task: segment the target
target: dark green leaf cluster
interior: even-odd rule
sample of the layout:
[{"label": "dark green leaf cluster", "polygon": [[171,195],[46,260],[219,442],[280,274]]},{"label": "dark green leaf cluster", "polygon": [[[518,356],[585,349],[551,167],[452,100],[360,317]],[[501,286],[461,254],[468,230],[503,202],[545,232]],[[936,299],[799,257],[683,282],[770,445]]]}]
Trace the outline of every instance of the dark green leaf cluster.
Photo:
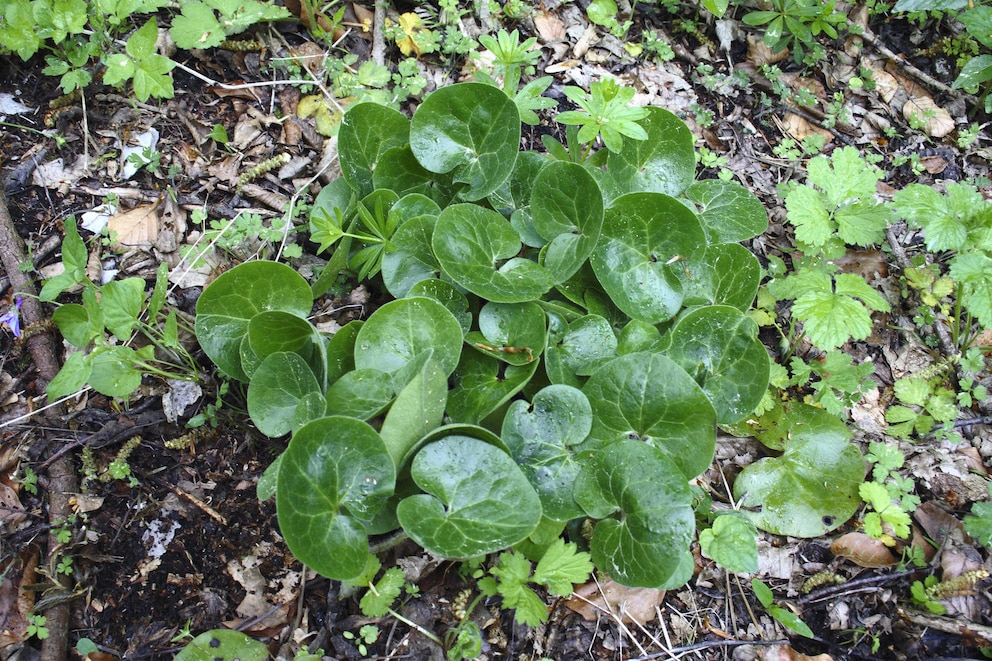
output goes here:
[{"label": "dark green leaf cluster", "polygon": [[[248,410],[258,429],[271,436],[291,435],[290,444],[259,486],[275,493],[281,530],[295,556],[326,576],[351,580],[366,569],[370,536],[400,529],[436,556],[469,559],[514,547],[541,559],[574,519],[592,519],[590,551],[593,564],[629,586],[677,586],[691,576],[694,520],[688,481],[706,469],[714,455],[716,424],[738,422],[755,408],[768,386],[769,359],[748,316],[761,274],[755,257],[737,243],[763,232],[768,220],[759,201],[736,183],[693,180],[693,140],[686,126],[668,111],[650,107],[638,127],[648,139],[626,141],[600,158],[572,159],[519,150],[519,107],[503,90],[482,83],[462,83],[428,95],[411,119],[380,105],[358,104],[345,114],[338,137],[342,176],[319,194],[311,213],[312,238],[332,253],[324,276],[311,286],[287,265],[265,262],[244,263],[219,277],[199,298],[195,331],[205,352],[226,375],[248,383]],[[314,295],[348,266],[380,278],[393,300],[327,338],[308,320]],[[574,573],[539,564],[530,580],[564,592]],[[501,594],[519,606],[533,600],[510,584],[512,553],[500,567]]]}]

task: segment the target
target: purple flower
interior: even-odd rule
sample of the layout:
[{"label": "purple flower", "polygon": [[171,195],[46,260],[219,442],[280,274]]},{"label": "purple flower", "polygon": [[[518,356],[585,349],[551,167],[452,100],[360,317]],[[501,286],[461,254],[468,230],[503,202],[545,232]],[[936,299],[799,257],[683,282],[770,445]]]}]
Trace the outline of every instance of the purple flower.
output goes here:
[{"label": "purple flower", "polygon": [[14,306],[10,308],[6,314],[0,316],[0,324],[5,324],[8,326],[15,337],[19,337],[21,335],[21,331],[19,315],[19,310],[22,304],[22,297],[17,297]]}]

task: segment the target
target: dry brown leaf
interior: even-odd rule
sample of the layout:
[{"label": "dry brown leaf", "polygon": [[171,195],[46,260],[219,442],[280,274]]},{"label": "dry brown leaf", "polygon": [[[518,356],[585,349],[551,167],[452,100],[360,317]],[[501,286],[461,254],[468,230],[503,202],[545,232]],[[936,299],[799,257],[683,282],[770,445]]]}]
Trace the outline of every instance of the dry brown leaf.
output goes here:
[{"label": "dry brown leaf", "polygon": [[785,59],[789,56],[789,49],[785,49],[773,54],[771,47],[766,44],[763,40],[752,35],[748,35],[747,40],[747,61],[759,69],[763,64],[773,64],[781,61]]},{"label": "dry brown leaf", "polygon": [[863,567],[876,568],[894,565],[898,560],[888,548],[880,541],[860,532],[852,532],[841,536],[831,544],[831,552],[837,556],[842,556]]},{"label": "dry brown leaf", "polygon": [[160,199],[154,203],[141,205],[123,213],[119,213],[109,218],[107,225],[108,230],[116,237],[115,247],[148,247],[157,240],[161,226],[159,215]]},{"label": "dry brown leaf", "polygon": [[935,103],[931,96],[919,95],[910,98],[903,107],[903,116],[909,122],[924,120],[923,130],[931,137],[940,138],[945,136],[954,130],[955,124],[949,113]]},{"label": "dry brown leaf", "polygon": [[11,644],[21,642],[27,638],[27,630],[28,624],[25,615],[30,613],[34,603],[34,592],[29,588],[35,583],[35,569],[37,562],[37,554],[23,551],[16,557],[10,557],[0,564],[0,573],[5,577],[0,583],[0,650]]},{"label": "dry brown leaf", "polygon": [[606,576],[597,582],[593,581],[577,587],[575,591],[565,602],[566,607],[582,616],[586,621],[594,621],[601,616],[618,615],[623,622],[637,622],[643,624],[653,619],[656,615],[656,608],[663,602],[666,591],[647,588],[632,588],[621,585]]},{"label": "dry brown leaf", "polygon": [[834,658],[827,654],[822,654],[814,656],[809,656],[796,651],[788,645],[778,645],[780,646],[759,647],[757,650],[758,658],[762,661],[832,661]]},{"label": "dry brown leaf", "polygon": [[929,501],[920,505],[914,512],[913,517],[929,538],[936,542],[938,546],[942,546],[950,534],[955,533],[958,539],[963,539],[963,526],[958,518],[943,509],[934,502]]},{"label": "dry brown leaf", "polygon": [[787,113],[782,120],[780,120],[782,131],[800,143],[809,135],[819,135],[824,137],[825,141],[824,146],[830,144],[834,137],[830,131],[814,124],[802,117],[793,113]]},{"label": "dry brown leaf", "polygon": [[561,41],[566,38],[566,33],[565,24],[557,14],[540,10],[534,18],[534,24],[539,36],[541,42],[546,44],[552,42]]}]

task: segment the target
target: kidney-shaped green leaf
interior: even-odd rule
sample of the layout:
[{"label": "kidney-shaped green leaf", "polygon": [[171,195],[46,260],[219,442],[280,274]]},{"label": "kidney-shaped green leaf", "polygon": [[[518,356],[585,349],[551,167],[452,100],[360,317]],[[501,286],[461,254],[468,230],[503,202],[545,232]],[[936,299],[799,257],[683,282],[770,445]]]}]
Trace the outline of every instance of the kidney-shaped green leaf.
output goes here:
[{"label": "kidney-shaped green leaf", "polygon": [[678,570],[696,528],[689,487],[685,477],[671,459],[652,447],[637,441],[628,440],[616,443],[599,451],[583,468],[575,484],[575,498],[590,517],[601,520],[595,525],[591,542],[591,555],[595,565],[619,583],[634,587],[660,587]]},{"label": "kidney-shaped green leaf", "polygon": [[384,284],[391,295],[397,298],[405,297],[412,287],[420,281],[437,277],[440,272],[440,267],[434,255],[431,244],[436,218],[433,214],[412,218],[400,226],[391,239],[395,249],[383,255],[381,272]]},{"label": "kidney-shaped green leaf", "polygon": [[196,304],[195,332],[201,347],[207,355],[225,374],[242,381],[249,380],[241,365],[241,344],[248,332],[249,320],[258,313],[269,310],[279,310],[304,318],[309,314],[312,304],[311,290],[305,279],[287,265],[275,262],[257,261],[242,264],[219,276],[201,295]]},{"label": "kidney-shaped green leaf", "polygon": [[259,312],[248,321],[248,340],[252,352],[260,361],[275,352],[291,352],[300,354],[304,359],[309,359],[312,354],[313,345],[312,341],[318,340],[315,329],[307,319],[288,312],[277,310]]},{"label": "kidney-shaped green leaf", "polygon": [[515,303],[536,300],[551,288],[553,280],[549,272],[537,263],[517,256],[521,248],[520,237],[504,217],[494,211],[472,204],[455,204],[444,209],[437,220],[432,241],[434,252],[444,271],[458,284],[487,300],[504,303]]},{"label": "kidney-shaped green leaf", "polygon": [[585,395],[578,389],[563,385],[552,385],[544,388],[537,393],[530,404],[521,400],[512,403],[504,418],[501,435],[512,455],[540,496],[545,518],[557,521],[565,521],[581,516],[582,512],[573,498],[573,489],[580,467],[572,448],[585,439],[592,426],[592,409]]},{"label": "kidney-shaped green leaf", "polygon": [[447,375],[429,358],[419,371],[399,392],[382,424],[380,435],[398,468],[415,443],[432,430],[438,427],[442,422],[448,392]]},{"label": "kidney-shaped green leaf", "polygon": [[557,331],[551,337],[545,358],[545,370],[552,383],[580,386],[579,376],[588,376],[599,365],[616,356],[618,344],[617,339],[609,322],[603,317],[596,315],[587,315],[569,323],[565,326],[563,321],[555,325]]},{"label": "kidney-shaped green leaf", "polygon": [[505,181],[512,171],[518,150],[521,130],[519,116],[514,102],[498,88],[480,83],[462,83],[441,88],[428,95],[413,116],[410,133],[411,148],[418,161],[429,171],[437,173],[452,173],[455,182],[469,185],[458,193],[462,200],[478,201],[492,193]]},{"label": "kidney-shaped green leaf", "polygon": [[253,374],[249,387],[247,398],[247,406],[250,417],[260,431],[270,437],[278,437],[292,431],[294,418],[301,401],[311,394],[320,394],[320,387],[309,365],[297,353],[283,352],[276,352],[267,356]]},{"label": "kidney-shaped green leaf", "polygon": [[761,267],[753,253],[743,246],[735,243],[709,245],[700,260],[687,266],[689,274],[683,281],[686,305],[729,305],[746,312],[751,306],[757,293],[761,277]]},{"label": "kidney-shaped green leaf", "polygon": [[685,190],[685,195],[696,207],[710,243],[735,243],[746,240],[763,233],[768,225],[767,213],[761,201],[751,192],[735,181],[724,181],[720,179],[709,179],[695,182]]},{"label": "kidney-shaped green leaf", "polygon": [[537,526],[541,519],[541,501],[521,470],[508,455],[490,444],[471,437],[452,435],[426,445],[413,459],[411,473],[417,485],[427,493],[404,498],[397,507],[397,515],[403,528],[417,543],[436,555],[451,558],[468,558],[480,556],[506,548],[526,538]]},{"label": "kidney-shaped green leaf", "polygon": [[374,369],[391,374],[400,369],[423,352],[433,349],[433,359],[446,375],[451,373],[457,365],[461,352],[463,335],[458,320],[441,303],[421,296],[390,301],[373,313],[358,332],[355,347],[355,366],[359,369]]},{"label": "kidney-shaped green leaf", "polygon": [[616,358],[599,368],[590,378],[583,390],[593,408],[594,420],[590,438],[602,443],[611,443],[626,439],[637,438],[654,446],[672,458],[682,471],[687,481],[703,472],[711,463],[715,449],[716,429],[716,413],[705,393],[682,367],[666,356],[650,353],[632,353]]},{"label": "kidney-shaped green leaf", "polygon": [[693,377],[709,398],[717,413],[717,422],[724,424],[736,422],[751,413],[760,402],[768,387],[769,373],[769,359],[764,345],[757,338],[758,326],[752,319],[736,308],[725,306],[708,306],[691,311],[679,319],[671,334],[671,344],[667,354]]},{"label": "kidney-shaped green leaf", "polygon": [[365,523],[370,522],[392,493],[395,485],[395,469],[386,447],[374,429],[362,421],[350,417],[330,416],[313,421],[299,429],[292,438],[280,461],[277,489],[277,512],[281,532],[290,550],[297,558],[322,575],[339,580],[354,578],[364,570],[369,552]]},{"label": "kidney-shaped green leaf", "polygon": [[328,414],[353,417],[362,420],[368,420],[382,413],[394,398],[395,392],[391,375],[376,369],[356,369],[343,375],[330,386],[325,394]]},{"label": "kidney-shaped green leaf", "polygon": [[625,140],[619,153],[610,152],[607,164],[610,177],[621,192],[649,191],[678,196],[692,183],[695,167],[694,138],[685,123],[668,110],[652,107],[647,117],[638,123],[649,133],[647,140]]},{"label": "kidney-shaped green leaf", "polygon": [[495,358],[513,365],[521,365],[531,362],[543,352],[546,340],[547,318],[542,308],[533,302],[515,304],[495,303],[489,302],[479,312],[479,332],[469,332],[465,339],[473,347]]},{"label": "kidney-shaped green leaf", "polygon": [[660,193],[633,193],[620,198],[607,210],[601,237],[593,251],[590,261],[597,278],[618,308],[631,317],[653,324],[667,321],[679,311],[683,301],[683,286],[678,271],[684,271],[683,261],[693,262],[703,255],[706,245],[704,232],[695,214],[676,199]]},{"label": "kidney-shaped green leaf", "polygon": [[603,222],[603,196],[593,176],[581,165],[556,160],[543,168],[537,176],[531,193],[530,210],[533,224],[537,232],[548,242],[541,252],[542,263],[554,277],[556,284],[565,281],[577,271],[590,255],[599,237]]},{"label": "kidney-shaped green leaf", "polygon": [[374,191],[373,175],[382,156],[389,149],[406,145],[409,141],[410,121],[401,113],[378,103],[360,103],[348,109],[343,118],[338,132],[338,147],[342,176],[357,193],[360,199]]},{"label": "kidney-shaped green leaf", "polygon": [[809,538],[818,537],[842,525],[854,514],[860,504],[859,487],[865,476],[864,460],[858,448],[848,441],[850,433],[842,421],[822,410],[800,403],[791,403],[789,416],[798,424],[790,425],[782,456],[761,459],[745,468],[734,482],[734,494],[750,512],[752,520],[760,528],[775,534]]}]

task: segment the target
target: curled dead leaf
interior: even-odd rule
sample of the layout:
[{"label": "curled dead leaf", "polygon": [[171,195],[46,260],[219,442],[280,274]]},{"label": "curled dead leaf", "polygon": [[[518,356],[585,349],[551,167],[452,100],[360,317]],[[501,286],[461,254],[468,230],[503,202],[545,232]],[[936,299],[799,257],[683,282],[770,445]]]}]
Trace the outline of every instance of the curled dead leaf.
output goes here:
[{"label": "curled dead leaf", "polygon": [[903,116],[909,122],[923,122],[923,130],[929,136],[939,138],[945,136],[955,129],[955,124],[949,113],[944,109],[937,105],[930,96],[912,96],[903,107]]},{"label": "curled dead leaf", "polygon": [[747,61],[759,69],[763,64],[773,64],[781,61],[785,59],[789,56],[789,49],[784,49],[778,52],[773,52],[771,48],[763,40],[752,35],[748,35],[747,40]]},{"label": "curled dead leaf", "polygon": [[656,607],[663,602],[666,592],[662,590],[646,588],[631,588],[618,584],[607,576],[597,581],[592,581],[577,587],[574,593],[565,600],[565,606],[578,614],[588,621],[594,621],[599,617],[612,614],[620,617],[623,622],[637,622],[643,624],[653,619],[656,615]]},{"label": "curled dead leaf", "polygon": [[832,661],[833,657],[827,654],[822,654],[814,656],[809,656],[798,652],[788,645],[777,645],[779,646],[760,647],[757,649],[758,657],[761,661]]},{"label": "curled dead leaf", "polygon": [[880,541],[860,532],[852,532],[841,536],[831,544],[831,551],[834,555],[845,557],[861,567],[876,568],[890,566],[898,562],[888,547]]},{"label": "curled dead leaf", "polygon": [[155,202],[138,206],[128,211],[116,214],[108,219],[107,225],[112,237],[115,237],[115,247],[147,247],[156,241],[160,230],[159,206],[161,202],[161,198]]}]

